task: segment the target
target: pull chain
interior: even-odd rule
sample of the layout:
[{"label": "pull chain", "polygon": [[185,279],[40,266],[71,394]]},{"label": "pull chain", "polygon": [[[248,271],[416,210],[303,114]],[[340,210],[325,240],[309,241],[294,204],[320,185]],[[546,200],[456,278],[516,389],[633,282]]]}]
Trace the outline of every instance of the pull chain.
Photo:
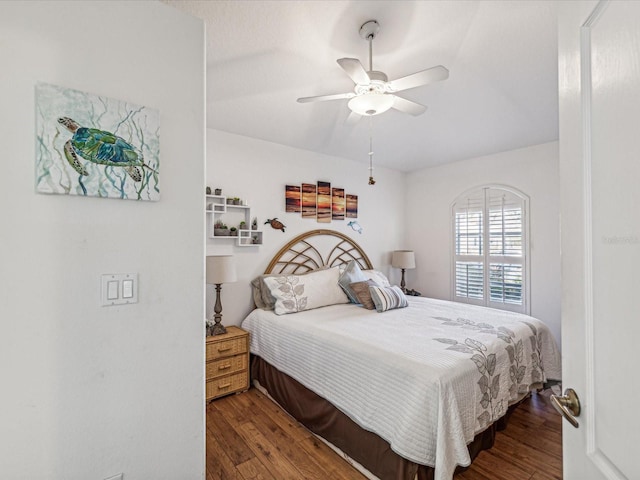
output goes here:
[{"label": "pull chain", "polygon": [[370,146],[368,156],[369,154],[369,179],[368,184],[371,185],[375,185],[375,181],[373,177],[373,153],[374,155],[372,144],[372,127],[373,119],[371,115],[369,118],[370,123],[369,127],[370,141]]}]

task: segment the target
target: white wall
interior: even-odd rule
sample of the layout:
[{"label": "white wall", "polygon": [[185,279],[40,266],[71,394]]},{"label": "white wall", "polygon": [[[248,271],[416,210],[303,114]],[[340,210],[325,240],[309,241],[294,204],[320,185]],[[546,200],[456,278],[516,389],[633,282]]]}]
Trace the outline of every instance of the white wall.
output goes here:
[{"label": "white wall", "polygon": [[[195,479],[204,477],[203,342],[204,291],[203,284],[204,92],[204,28],[201,22],[158,2],[33,2],[0,2],[0,134],[3,187],[0,191],[0,321],[3,329],[0,338],[0,477],[11,479],[102,479],[123,471],[126,479]],[[35,136],[34,86],[38,80],[155,108],[160,111],[161,199],[158,203],[36,194],[34,190]],[[139,304],[119,307],[100,307],[100,274],[134,272],[139,274]]]},{"label": "white wall", "polygon": [[[245,198],[251,207],[252,214],[258,217],[260,229],[264,231],[264,244],[260,246],[244,247],[233,246],[233,239],[208,240],[207,254],[234,254],[237,264],[238,282],[222,286],[223,324],[239,324],[252,308],[250,281],[264,271],[272,257],[285,244],[299,234],[312,229],[327,228],[349,235],[362,246],[375,266],[389,276],[391,281],[399,283],[398,271],[390,267],[391,251],[408,246],[402,241],[407,237],[403,229],[405,197],[404,188],[405,176],[400,172],[378,167],[374,171],[377,184],[368,186],[368,168],[366,164],[289,147],[260,140],[209,129],[207,133],[207,186],[223,188],[223,195]],[[288,184],[314,183],[319,180],[331,182],[332,186],[345,188],[345,192],[359,195],[358,223],[364,228],[360,235],[347,226],[348,221],[333,221],[328,224],[302,218],[300,214],[285,213],[284,186]],[[263,224],[266,218],[279,218],[287,226],[285,234]],[[207,309],[210,316],[215,298],[215,290],[210,286],[207,291]]]},{"label": "white wall", "polygon": [[531,315],[541,319],[548,324],[560,345],[560,308],[561,296],[559,210],[559,165],[558,142],[553,142],[425,169],[407,176],[407,232],[410,240],[409,247],[415,249],[417,268],[407,272],[407,285],[420,291],[427,296],[444,299],[451,299],[451,263],[452,241],[450,209],[452,203],[458,195],[471,188],[485,184],[501,184],[515,187],[530,197],[531,299]]}]

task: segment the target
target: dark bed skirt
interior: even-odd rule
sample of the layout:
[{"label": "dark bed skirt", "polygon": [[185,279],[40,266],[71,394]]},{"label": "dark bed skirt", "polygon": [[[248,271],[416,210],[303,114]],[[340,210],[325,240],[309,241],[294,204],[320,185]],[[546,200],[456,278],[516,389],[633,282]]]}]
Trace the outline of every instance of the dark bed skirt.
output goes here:
[{"label": "dark bed skirt", "polygon": [[[271,397],[296,419],[311,431],[330,442],[382,480],[413,480],[417,474],[419,480],[434,480],[434,468],[418,464],[403,458],[393,451],[386,441],[372,432],[366,431],[326,400],[305,387],[294,379],[280,371],[259,357],[251,355],[251,378],[256,380],[267,390]],[[468,446],[470,456],[472,460],[483,450],[491,448],[494,443],[496,432],[505,428],[508,418],[516,405],[510,407],[506,415],[484,431],[478,434]],[[458,466],[456,473],[464,471],[464,467]]]}]

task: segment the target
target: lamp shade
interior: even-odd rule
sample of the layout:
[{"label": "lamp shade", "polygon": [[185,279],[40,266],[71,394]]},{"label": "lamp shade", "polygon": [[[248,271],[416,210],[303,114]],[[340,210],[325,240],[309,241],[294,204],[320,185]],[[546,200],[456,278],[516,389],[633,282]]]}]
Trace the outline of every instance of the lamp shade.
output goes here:
[{"label": "lamp shade", "polygon": [[224,256],[206,256],[206,280],[207,284],[218,284],[235,282],[237,279],[235,264],[233,256],[229,255]]},{"label": "lamp shade", "polygon": [[409,250],[398,250],[393,252],[392,257],[392,267],[396,268],[407,269],[411,269],[415,268],[415,256],[413,251]]}]

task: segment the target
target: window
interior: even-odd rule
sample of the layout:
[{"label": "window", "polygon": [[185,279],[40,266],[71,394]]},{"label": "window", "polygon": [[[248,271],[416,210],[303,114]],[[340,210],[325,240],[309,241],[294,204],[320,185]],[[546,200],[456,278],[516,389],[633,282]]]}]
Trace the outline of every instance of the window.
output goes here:
[{"label": "window", "polygon": [[456,199],[452,208],[452,216],[454,243],[453,268],[453,300],[458,301],[525,313],[529,313],[528,288],[528,197],[509,187],[484,186],[465,193]]}]

